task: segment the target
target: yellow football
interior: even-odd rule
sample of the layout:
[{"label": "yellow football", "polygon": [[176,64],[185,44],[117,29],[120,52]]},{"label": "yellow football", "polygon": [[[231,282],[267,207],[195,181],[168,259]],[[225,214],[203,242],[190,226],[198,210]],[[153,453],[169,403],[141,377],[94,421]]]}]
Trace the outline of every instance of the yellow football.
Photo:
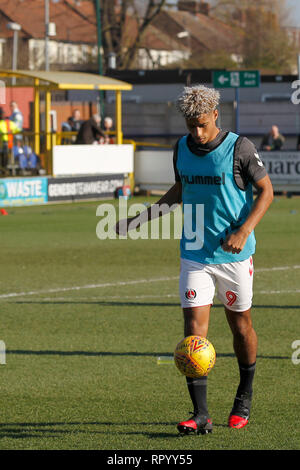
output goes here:
[{"label": "yellow football", "polygon": [[210,341],[206,338],[201,336],[189,336],[182,339],[176,346],[174,354],[174,360],[177,367],[182,374],[188,377],[197,378],[208,375],[208,374],[214,366],[216,359],[216,355],[214,347]]}]

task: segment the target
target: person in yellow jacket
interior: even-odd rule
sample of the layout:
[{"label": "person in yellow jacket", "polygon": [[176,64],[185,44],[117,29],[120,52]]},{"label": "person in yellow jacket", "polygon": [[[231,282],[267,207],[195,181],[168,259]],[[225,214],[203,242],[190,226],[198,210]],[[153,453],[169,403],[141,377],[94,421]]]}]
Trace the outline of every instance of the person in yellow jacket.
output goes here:
[{"label": "person in yellow jacket", "polygon": [[5,118],[3,108],[0,108],[0,134],[1,156],[1,160],[0,165],[1,169],[5,172],[7,166],[9,153],[13,147],[13,135],[21,131],[20,130],[15,123],[7,118]]}]

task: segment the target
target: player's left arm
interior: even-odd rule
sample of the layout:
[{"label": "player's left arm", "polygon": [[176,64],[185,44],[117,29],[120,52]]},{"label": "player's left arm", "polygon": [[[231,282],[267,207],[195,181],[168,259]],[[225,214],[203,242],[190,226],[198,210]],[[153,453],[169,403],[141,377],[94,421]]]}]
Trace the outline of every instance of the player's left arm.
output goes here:
[{"label": "player's left arm", "polygon": [[268,175],[267,175],[253,184],[257,191],[257,196],[254,202],[251,210],[247,218],[241,227],[236,231],[228,235],[223,244],[222,247],[224,251],[235,253],[240,253],[246,244],[248,237],[263,217],[273,200],[273,187]]},{"label": "player's left arm", "polygon": [[236,181],[241,189],[246,189],[248,184],[252,184],[257,189],[257,195],[250,212],[246,220],[238,229],[227,236],[222,246],[225,251],[239,254],[244,247],[250,234],[255,228],[265,214],[273,199],[273,189],[272,184],[264,166],[254,145],[249,139],[243,137],[236,151],[234,168]]}]

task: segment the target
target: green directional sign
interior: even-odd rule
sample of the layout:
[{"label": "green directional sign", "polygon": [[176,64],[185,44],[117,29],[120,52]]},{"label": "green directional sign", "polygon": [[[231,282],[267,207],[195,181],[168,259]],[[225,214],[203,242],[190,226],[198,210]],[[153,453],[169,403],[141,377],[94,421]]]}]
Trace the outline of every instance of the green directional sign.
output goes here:
[{"label": "green directional sign", "polygon": [[254,71],[213,71],[213,84],[214,88],[235,88],[260,87],[260,72],[256,70]]}]

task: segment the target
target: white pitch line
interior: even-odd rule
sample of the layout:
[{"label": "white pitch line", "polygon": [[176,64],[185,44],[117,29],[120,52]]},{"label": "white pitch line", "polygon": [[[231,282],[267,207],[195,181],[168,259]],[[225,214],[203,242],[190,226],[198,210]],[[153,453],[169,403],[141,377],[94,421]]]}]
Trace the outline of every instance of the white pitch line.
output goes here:
[{"label": "white pitch line", "polygon": [[117,300],[121,301],[126,300],[155,299],[160,299],[162,300],[172,298],[177,298],[180,302],[179,294],[160,294],[162,295],[148,294],[150,295],[127,296],[119,295],[121,296],[99,297],[101,296],[94,297],[96,296],[88,297],[78,297],[74,298],[68,297],[46,297],[36,298],[35,300],[43,302],[51,301],[52,302],[67,301],[74,302],[79,301],[77,302],[92,301],[105,301],[109,302],[110,301]]},{"label": "white pitch line", "polygon": [[295,270],[300,269],[300,265],[296,265],[292,266],[285,266],[279,267],[265,268],[261,268],[255,269],[256,274],[258,272],[278,271],[282,271],[286,270],[295,269]]},{"label": "white pitch line", "polygon": [[261,291],[255,293],[257,294],[288,294],[286,293],[293,294],[300,293],[300,289],[296,289],[294,290],[281,290],[265,291]]},{"label": "white pitch line", "polygon": [[56,288],[44,290],[36,291],[21,292],[17,293],[16,292],[12,293],[4,294],[0,295],[0,299],[9,298],[37,295],[44,294],[56,293],[72,291],[78,291],[84,289],[92,289],[99,288],[112,287],[132,285],[148,283],[168,281],[174,280],[178,280],[178,276],[174,277],[168,277],[149,279],[142,279],[130,281],[119,281],[110,283],[92,284],[87,285],[83,286],[77,286],[61,288]]},{"label": "white pitch line", "polygon": [[[49,289],[36,291],[18,292],[9,293],[0,295],[0,300],[3,299],[20,297],[29,296],[33,296],[45,294],[50,294],[63,292],[78,291],[85,289],[93,289],[111,287],[124,286],[140,284],[160,282],[179,280],[179,276],[175,276],[173,277],[167,277],[148,279],[143,279],[128,281],[120,281],[108,283],[94,284],[85,285],[81,286],[75,286]],[[268,268],[259,268],[254,271],[257,273],[261,272],[276,271],[281,271],[295,269],[300,269],[300,265],[296,265],[292,266],[287,266]],[[293,293],[298,291],[262,291],[256,293],[263,293],[261,294],[270,293]]]}]

